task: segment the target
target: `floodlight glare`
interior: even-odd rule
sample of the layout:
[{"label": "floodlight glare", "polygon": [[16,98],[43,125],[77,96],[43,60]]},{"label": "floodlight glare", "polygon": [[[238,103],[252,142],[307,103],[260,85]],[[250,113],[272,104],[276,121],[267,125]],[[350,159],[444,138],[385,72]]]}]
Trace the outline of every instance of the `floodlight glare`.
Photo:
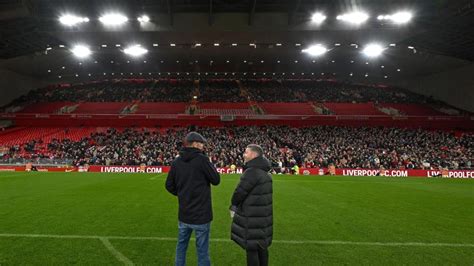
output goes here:
[{"label": "floodlight glare", "polygon": [[384,48],[381,45],[377,44],[369,44],[364,48],[362,52],[367,56],[370,57],[375,57],[380,56],[383,52]]},{"label": "floodlight glare", "polygon": [[102,23],[107,26],[118,26],[123,24],[127,22],[128,20],[129,19],[125,16],[121,14],[117,13],[109,13],[100,17],[99,20]]},{"label": "floodlight glare", "polygon": [[139,45],[132,45],[125,49],[124,50],[123,52],[128,55],[135,57],[138,57],[147,53],[148,51],[147,49],[143,48]]},{"label": "floodlight glare", "polygon": [[403,24],[407,23],[411,20],[413,16],[412,13],[405,11],[400,11],[402,12],[398,12],[391,15],[390,18],[391,19],[393,23],[399,24]]},{"label": "floodlight glare", "polygon": [[323,14],[319,12],[315,13],[314,13],[311,18],[312,22],[317,23],[315,24],[320,24],[325,20],[326,20],[327,17]]},{"label": "floodlight glare", "polygon": [[358,11],[353,12],[347,13],[337,16],[337,20],[341,20],[346,22],[349,23],[356,24],[358,25],[363,23],[368,20],[369,16],[367,13]]},{"label": "floodlight glare", "polygon": [[380,20],[389,20],[393,23],[398,24],[405,24],[409,22],[410,22],[413,17],[413,15],[411,12],[405,11],[400,11],[390,15],[380,15],[377,17],[379,21]]},{"label": "floodlight glare", "polygon": [[326,53],[328,49],[324,46],[320,44],[315,44],[317,45],[313,45],[301,51],[308,54],[312,56],[320,56]]},{"label": "floodlight glare", "polygon": [[144,15],[141,16],[136,19],[141,23],[146,23],[150,21],[150,18],[148,16]]},{"label": "floodlight glare", "polygon": [[73,26],[82,23],[89,22],[89,19],[86,17],[81,17],[69,14],[68,14],[61,16],[59,19],[60,23],[66,26]]},{"label": "floodlight glare", "polygon": [[71,51],[76,57],[81,58],[85,58],[91,55],[92,53],[88,46],[82,45],[76,45]]}]

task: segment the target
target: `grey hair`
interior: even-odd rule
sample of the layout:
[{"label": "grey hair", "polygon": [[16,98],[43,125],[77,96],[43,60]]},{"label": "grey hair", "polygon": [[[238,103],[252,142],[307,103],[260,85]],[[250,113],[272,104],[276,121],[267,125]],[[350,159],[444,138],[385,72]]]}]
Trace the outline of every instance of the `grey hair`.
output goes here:
[{"label": "grey hair", "polygon": [[258,156],[263,156],[263,148],[259,145],[255,144],[251,144],[247,146],[247,148],[254,152],[256,152]]}]

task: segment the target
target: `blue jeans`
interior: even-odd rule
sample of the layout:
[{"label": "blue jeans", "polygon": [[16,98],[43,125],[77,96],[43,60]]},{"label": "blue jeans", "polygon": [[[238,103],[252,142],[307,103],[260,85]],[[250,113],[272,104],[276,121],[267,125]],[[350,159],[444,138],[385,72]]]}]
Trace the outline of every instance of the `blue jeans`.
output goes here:
[{"label": "blue jeans", "polygon": [[209,245],[210,223],[200,225],[188,224],[180,222],[178,224],[179,232],[178,241],[176,249],[176,255],[175,266],[186,266],[186,253],[191,235],[194,229],[196,237],[196,246],[198,261],[198,266],[210,266]]}]

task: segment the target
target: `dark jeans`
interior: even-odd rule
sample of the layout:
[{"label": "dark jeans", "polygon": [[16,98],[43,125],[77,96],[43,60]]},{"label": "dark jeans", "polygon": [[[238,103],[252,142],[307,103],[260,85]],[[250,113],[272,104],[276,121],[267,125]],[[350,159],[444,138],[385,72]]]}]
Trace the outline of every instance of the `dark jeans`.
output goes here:
[{"label": "dark jeans", "polygon": [[260,249],[256,250],[247,250],[247,266],[268,266],[269,256],[268,249]]},{"label": "dark jeans", "polygon": [[210,223],[199,225],[188,224],[180,222],[178,224],[179,232],[178,241],[176,251],[176,255],[175,266],[182,266],[186,265],[186,253],[191,235],[194,229],[196,237],[196,246],[198,261],[198,266],[210,266],[209,245]]}]

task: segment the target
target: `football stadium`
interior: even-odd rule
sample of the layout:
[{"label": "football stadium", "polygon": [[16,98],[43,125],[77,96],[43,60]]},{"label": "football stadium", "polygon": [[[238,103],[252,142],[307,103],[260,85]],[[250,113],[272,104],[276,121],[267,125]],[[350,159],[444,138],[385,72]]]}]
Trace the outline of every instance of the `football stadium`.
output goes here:
[{"label": "football stadium", "polygon": [[474,265],[474,2],[470,0],[291,0],[80,0],[0,0],[0,265],[364,265]]}]

